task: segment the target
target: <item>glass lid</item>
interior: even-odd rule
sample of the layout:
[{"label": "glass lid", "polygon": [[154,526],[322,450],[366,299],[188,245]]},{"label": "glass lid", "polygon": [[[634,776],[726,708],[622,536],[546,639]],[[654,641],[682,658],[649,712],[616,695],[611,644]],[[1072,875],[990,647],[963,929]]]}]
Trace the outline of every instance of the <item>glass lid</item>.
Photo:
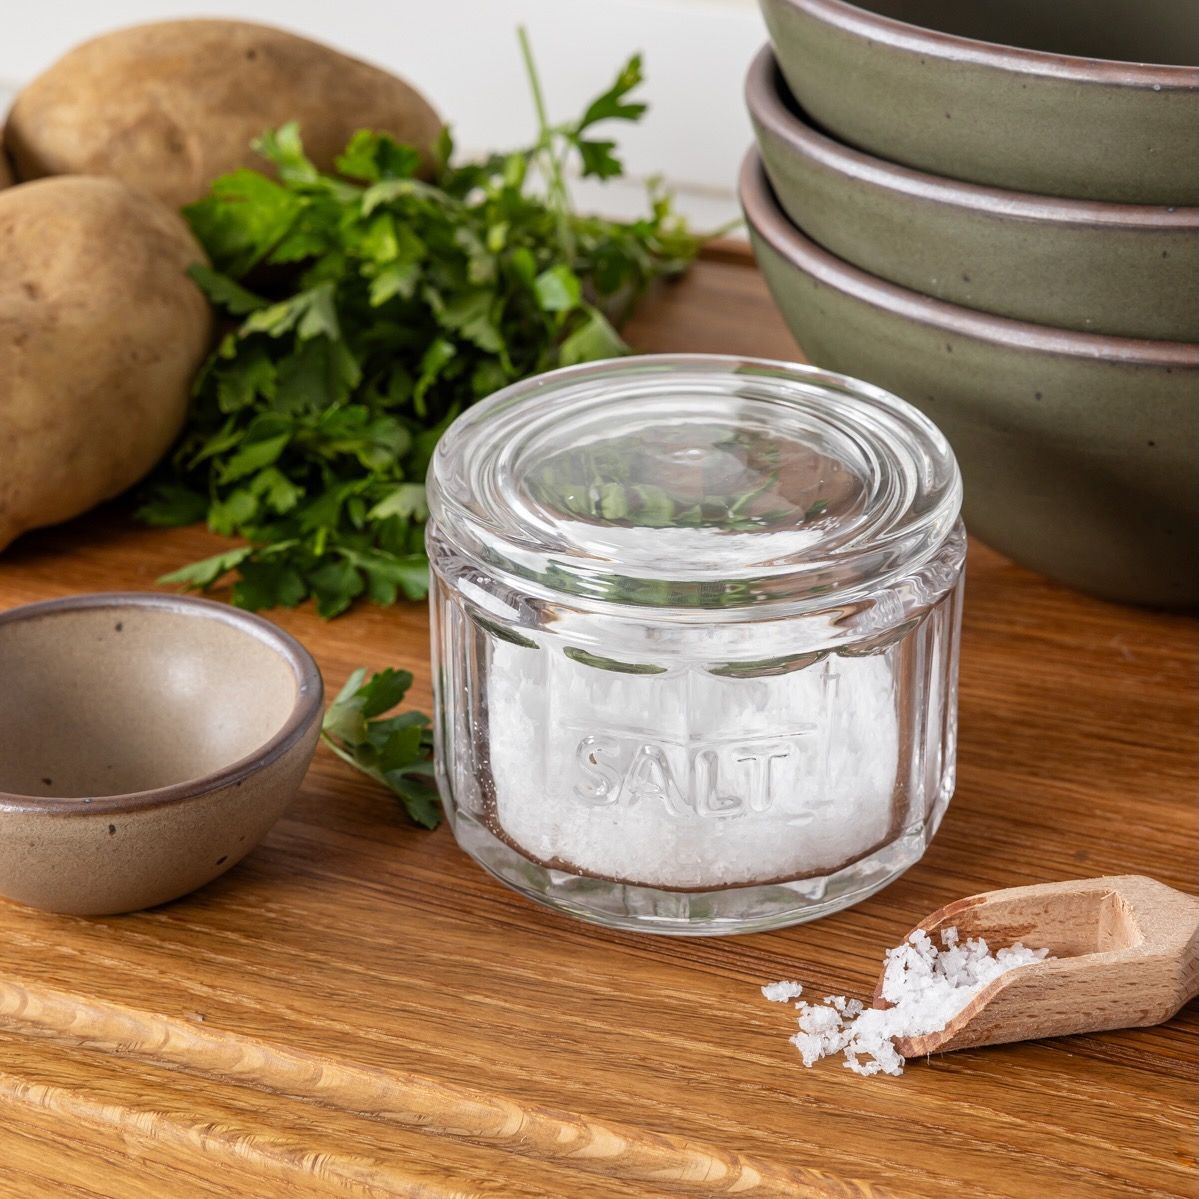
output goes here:
[{"label": "glass lid", "polygon": [[913,408],[878,388],[835,374],[783,363],[704,356],[646,356],[567,368],[514,385],[467,412],[441,438],[429,475],[432,518],[449,540],[487,564],[557,590],[620,602],[689,607],[728,607],[823,596],[877,582],[883,575],[912,567],[936,550],[952,528],[960,506],[960,481],[952,453],[939,431]]}]

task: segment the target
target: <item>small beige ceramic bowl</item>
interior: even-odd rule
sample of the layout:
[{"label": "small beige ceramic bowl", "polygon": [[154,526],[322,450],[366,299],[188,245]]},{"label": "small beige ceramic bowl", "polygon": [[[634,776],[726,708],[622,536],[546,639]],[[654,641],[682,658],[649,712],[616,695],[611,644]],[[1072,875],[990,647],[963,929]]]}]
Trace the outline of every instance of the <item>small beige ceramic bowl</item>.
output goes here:
[{"label": "small beige ceramic bowl", "polygon": [[305,648],[263,618],[206,600],[148,593],[104,593],[31,604],[0,613],[0,895],[41,909],[72,914],[110,914],[148,907],[183,895],[224,873],[256,845],[280,816],[305,776],[319,733],[323,693],[319,670]]}]

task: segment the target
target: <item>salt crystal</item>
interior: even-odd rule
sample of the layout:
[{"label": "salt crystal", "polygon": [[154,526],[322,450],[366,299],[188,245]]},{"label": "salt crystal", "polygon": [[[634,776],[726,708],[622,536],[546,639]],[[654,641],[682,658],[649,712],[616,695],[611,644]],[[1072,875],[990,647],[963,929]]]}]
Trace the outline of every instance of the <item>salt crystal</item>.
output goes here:
[{"label": "salt crystal", "polygon": [[824,1043],[821,1037],[811,1034],[799,1033],[789,1038],[803,1056],[804,1065],[810,1067],[823,1057],[825,1052]]},{"label": "salt crystal", "polygon": [[841,1031],[843,1023],[841,1014],[833,1007],[804,1004],[801,1008],[801,1014],[798,1021],[800,1029],[805,1033],[826,1035]]},{"label": "salt crystal", "polygon": [[[887,952],[880,995],[894,1006],[865,1009],[861,1001],[840,996],[825,996],[823,1004],[797,1003],[799,1032],[791,1038],[807,1068],[828,1055],[843,1053],[846,1067],[865,1076],[881,1073],[902,1075],[904,1059],[894,1047],[894,1038],[920,1036],[942,1030],[985,986],[1012,969],[1046,959],[1049,949],[1030,949],[1018,942],[992,954],[983,938],[962,940],[954,927],[942,931],[940,950],[922,929],[911,934],[905,943]],[[782,1002],[797,997],[803,989],[795,982],[782,982],[762,987],[764,997]]]},{"label": "salt crystal", "polygon": [[802,994],[803,988],[797,981],[781,981],[776,983],[766,985],[761,988],[763,996],[770,1002],[787,1002],[798,997]]}]

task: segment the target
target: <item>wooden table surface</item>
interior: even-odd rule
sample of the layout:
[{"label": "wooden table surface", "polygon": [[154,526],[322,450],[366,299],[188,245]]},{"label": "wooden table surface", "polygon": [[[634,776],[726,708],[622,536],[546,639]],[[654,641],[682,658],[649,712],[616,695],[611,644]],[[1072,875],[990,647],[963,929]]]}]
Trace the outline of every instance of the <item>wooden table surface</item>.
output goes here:
[{"label": "wooden table surface", "polygon": [[[815,993],[868,994],[882,955],[918,918],[953,898],[996,887],[1109,873],[1139,872],[1194,890],[1196,873],[1196,641],[1190,620],[1088,600],[972,545],[962,648],[960,769],[957,795],[925,861],[861,906],[812,924],[747,938],[678,940],[611,933],[542,910],[500,887],[458,851],[447,828],[429,834],[407,824],[393,800],[321,749],[293,810],[242,865],[191,897],[146,913],[106,919],[55,917],[0,902],[0,1198],[174,1199],[327,1195],[568,1199],[672,1195],[1193,1197],[1196,1183],[1196,1004],[1163,1027],[967,1052],[910,1064],[903,1078],[860,1078],[830,1060],[806,1071],[788,1040],[795,1014],[760,997],[761,983],[798,977]],[[116,508],[25,539],[0,559],[0,607],[83,591],[152,587],[161,571],[214,551],[219,541],[202,530],[146,531]],[[796,355],[752,267],[711,260],[659,297],[632,332],[641,347]],[[333,691],[355,665],[410,667],[416,705],[430,704],[425,610],[364,608],[326,625],[306,609],[275,615],[314,652]]]}]

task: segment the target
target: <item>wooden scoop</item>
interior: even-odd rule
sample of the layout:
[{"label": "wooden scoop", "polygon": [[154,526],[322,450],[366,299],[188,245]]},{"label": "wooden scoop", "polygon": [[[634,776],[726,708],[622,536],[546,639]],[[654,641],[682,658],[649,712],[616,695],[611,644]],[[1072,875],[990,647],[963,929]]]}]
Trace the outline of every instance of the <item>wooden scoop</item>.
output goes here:
[{"label": "wooden scoop", "polygon": [[[957,901],[933,913],[918,925],[941,948],[940,929],[956,926],[962,939],[984,937],[992,952],[1020,941],[1030,949],[1049,948],[1051,958],[1012,969],[986,986],[939,1032],[894,1040],[897,1051],[908,1057],[1005,1042],[1157,1024],[1168,1019],[1199,992],[1199,900],[1145,876],[1125,875],[1019,887],[988,892]],[[892,1006],[881,997],[882,977],[873,998],[875,1008]]]}]

